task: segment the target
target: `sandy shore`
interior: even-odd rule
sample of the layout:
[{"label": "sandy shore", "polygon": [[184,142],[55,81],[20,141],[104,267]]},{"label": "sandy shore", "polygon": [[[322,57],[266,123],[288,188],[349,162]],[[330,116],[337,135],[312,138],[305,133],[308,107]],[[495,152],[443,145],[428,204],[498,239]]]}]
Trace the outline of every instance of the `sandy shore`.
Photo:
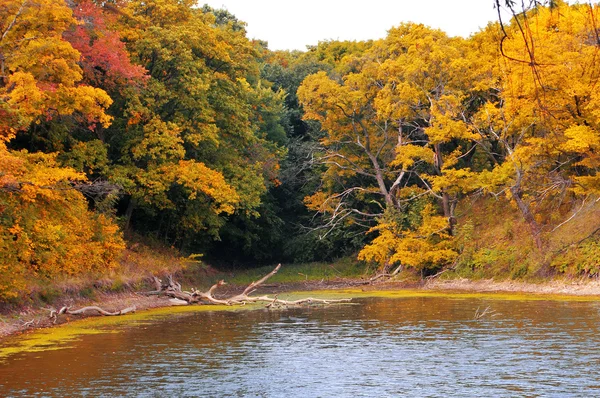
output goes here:
[{"label": "sandy shore", "polygon": [[459,279],[455,280],[435,280],[429,281],[424,284],[423,288],[433,290],[446,290],[472,292],[496,292],[536,294],[547,295],[591,296],[600,296],[600,281],[594,280],[567,281],[559,280],[540,283],[529,283],[517,281],[470,280],[464,279]]},{"label": "sandy shore", "polygon": [[[260,291],[270,293],[296,291],[307,291],[350,288],[359,288],[365,290],[400,290],[405,289],[461,292],[500,293],[518,293],[542,295],[588,296],[600,296],[600,281],[550,281],[542,283],[530,283],[515,281],[504,281],[482,280],[473,281],[465,279],[449,280],[430,280],[423,283],[385,282],[371,284],[358,280],[339,279],[332,281],[309,282],[282,284],[268,284],[261,287]],[[160,298],[156,296],[145,296],[132,292],[127,293],[99,294],[95,300],[70,298],[56,306],[68,305],[74,309],[94,305],[99,306],[108,311],[117,311],[134,305],[137,311],[168,306],[172,305],[167,298]],[[0,316],[0,340],[8,336],[21,333],[40,328],[53,327],[55,324],[49,316],[50,308],[24,308]],[[238,290],[243,291],[243,287],[230,286],[220,293],[225,296],[230,296]],[[63,323],[76,319],[81,319],[81,316],[63,316],[58,319],[57,324]]]}]

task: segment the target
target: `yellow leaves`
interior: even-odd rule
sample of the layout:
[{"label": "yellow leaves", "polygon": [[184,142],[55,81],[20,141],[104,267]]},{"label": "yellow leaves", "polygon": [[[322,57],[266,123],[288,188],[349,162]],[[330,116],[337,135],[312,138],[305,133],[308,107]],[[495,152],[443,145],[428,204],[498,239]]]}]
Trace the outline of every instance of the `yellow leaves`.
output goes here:
[{"label": "yellow leaves", "polygon": [[71,87],[60,86],[53,95],[47,95],[51,106],[62,115],[71,115],[76,112],[82,114],[89,125],[96,123],[100,123],[103,127],[108,127],[112,121],[112,117],[106,114],[105,110],[111,105],[113,101],[105,91],[101,89],[82,85],[83,86]]},{"label": "yellow leaves", "polygon": [[419,226],[413,230],[401,228],[398,222],[394,220],[388,221],[381,220],[379,224],[372,230],[380,232],[377,237],[359,253],[358,258],[361,260],[377,262],[383,266],[390,264],[401,264],[419,269],[430,267],[436,267],[451,263],[459,255],[452,247],[453,239],[448,232],[448,221],[445,217],[439,216],[432,205],[428,204],[421,211],[421,221]]},{"label": "yellow leaves", "polygon": [[375,262],[383,266],[387,264],[394,253],[398,242],[398,237],[393,231],[395,225],[385,224],[380,224],[377,229],[379,231],[379,235],[374,239],[372,243],[366,246],[359,252],[358,257],[359,260]]},{"label": "yellow leaves", "polygon": [[131,15],[139,18],[140,22],[145,25],[149,25],[154,24],[160,26],[167,26],[188,20],[192,16],[191,6],[195,5],[195,1],[189,0],[173,1],[175,0],[153,0],[152,2],[137,0],[129,2],[129,11]]},{"label": "yellow leaves", "polygon": [[415,111],[418,107],[419,102],[423,99],[423,92],[417,87],[409,82],[401,81],[394,81],[385,85],[382,89],[377,92],[377,96],[374,100],[374,106],[377,111],[377,116],[380,121],[391,120],[400,120],[404,118],[415,117]]},{"label": "yellow leaves", "polygon": [[109,96],[103,90],[77,84],[82,78],[82,72],[79,66],[80,53],[61,37],[65,31],[76,22],[69,7],[62,1],[48,0],[35,0],[27,1],[5,0],[9,3],[0,8],[0,26],[7,27],[0,42],[0,49],[6,81],[0,88],[0,112],[4,113],[0,121],[0,139],[7,140],[17,131],[25,129],[32,123],[57,115],[69,116],[75,113],[89,126],[99,123],[106,127],[110,124],[111,118],[105,112],[112,102]]},{"label": "yellow leaves", "polygon": [[66,6],[65,1],[47,0],[3,0],[0,10],[0,26],[7,28],[3,32],[4,36],[0,44],[4,48],[11,48],[17,45],[25,38],[34,40],[46,37],[60,38],[63,32],[74,22],[70,8]]},{"label": "yellow leaves", "polygon": [[579,155],[582,159],[576,163],[576,165],[586,167],[593,171],[589,175],[585,176],[578,175],[573,177],[575,183],[571,190],[578,195],[586,195],[591,194],[596,195],[600,195],[600,176],[597,175],[597,170],[600,165],[600,134],[595,130],[588,126],[572,126],[565,131],[566,141],[560,147],[561,150]]},{"label": "yellow leaves", "polygon": [[80,53],[71,46],[71,44],[63,40],[59,37],[50,36],[27,40],[25,45],[18,50],[10,60],[8,67],[14,70],[25,70],[32,74],[36,80],[49,84],[64,85],[70,87],[82,79],[82,71],[77,64],[80,58]]},{"label": "yellow leaves", "polygon": [[200,192],[214,200],[214,210],[217,214],[221,213],[232,214],[240,200],[239,196],[233,187],[228,184],[221,173],[210,169],[202,163],[193,161],[180,161],[176,170],[175,181],[183,186],[188,191],[188,200],[195,200]]},{"label": "yellow leaves", "polygon": [[200,146],[203,142],[207,142],[219,148],[221,139],[220,134],[219,128],[213,123],[202,123],[196,125],[194,130],[185,134],[184,138],[185,142],[189,143],[195,146]]},{"label": "yellow leaves", "polygon": [[415,161],[425,161],[426,163],[433,164],[435,155],[433,151],[428,147],[409,144],[396,147],[396,158],[391,163],[392,166],[400,166],[404,170],[408,170],[414,165]]},{"label": "yellow leaves", "polygon": [[0,191],[8,188],[9,192],[15,190],[22,201],[34,202],[41,198],[52,199],[59,197],[62,195],[56,188],[62,184],[67,184],[72,181],[85,181],[85,176],[70,168],[58,167],[56,160],[56,154],[48,154],[38,153],[30,154],[25,151],[17,152],[9,151],[4,143],[0,143]]},{"label": "yellow leaves", "polygon": [[591,195],[600,196],[600,176],[596,175],[591,175],[589,176],[578,176],[574,178],[576,184],[572,188],[573,192],[578,195]]},{"label": "yellow leaves", "polygon": [[430,124],[425,130],[431,144],[439,144],[449,142],[454,139],[465,140],[473,140],[478,137],[471,131],[471,127],[467,125],[461,114],[464,99],[462,94],[453,95],[445,94],[431,104],[430,117]]},{"label": "yellow leaves", "polygon": [[450,141],[454,139],[463,139],[468,140],[476,138],[476,137],[470,130],[469,126],[462,120],[454,120],[450,115],[434,114],[432,118],[432,122],[430,126],[425,129],[425,133],[428,135],[429,139],[432,144],[438,144]]},{"label": "yellow leaves", "polygon": [[46,97],[41,90],[37,87],[35,79],[30,73],[21,72],[17,72],[8,77],[7,87],[13,87],[9,92],[0,86],[0,99],[5,100],[0,102],[0,110],[4,107],[8,117],[6,121],[0,121],[0,140],[7,141],[11,139],[16,131],[24,128],[28,126],[39,116],[43,113],[44,109],[43,104]]},{"label": "yellow leaves", "polygon": [[117,266],[117,261],[125,247],[119,228],[112,220],[102,215],[95,215],[87,210],[85,199],[73,197],[67,213],[59,210],[60,218],[56,218],[56,214],[39,213],[39,217],[28,232],[29,246],[31,248],[29,261],[33,267],[32,270],[43,276],[49,277],[59,275],[76,275],[83,272],[96,271],[104,272]]},{"label": "yellow leaves", "polygon": [[437,215],[437,211],[432,204],[427,204],[421,212],[422,221],[415,234],[419,237],[424,238],[429,238],[433,236],[437,236],[443,238],[450,237],[448,228],[449,226],[448,221],[445,217]]},{"label": "yellow leaves", "polygon": [[330,110],[326,103],[332,98],[336,99],[339,96],[340,86],[329,78],[325,72],[319,72],[305,78],[301,86],[298,88],[297,95],[305,110],[305,118],[321,121],[325,120],[324,111]]},{"label": "yellow leaves", "polygon": [[409,82],[427,92],[433,91],[441,81],[446,81],[453,86],[455,80],[462,78],[462,64],[454,61],[461,57],[461,39],[449,39],[446,34],[439,30],[435,30],[422,25],[408,23],[389,30],[387,38],[380,42],[377,50],[381,52],[381,58],[387,58],[384,64],[384,72],[392,77]]},{"label": "yellow leaves", "polygon": [[594,17],[589,14],[598,12],[598,5],[577,4],[571,5],[559,0],[554,7],[538,7],[521,18],[527,18],[526,23],[520,27],[513,23],[508,30],[509,37],[504,41],[504,53],[513,60],[504,63],[503,97],[506,102],[507,112],[510,121],[513,115],[520,115],[519,126],[535,123],[538,131],[544,129],[552,131],[558,127],[589,122],[594,111],[588,105],[592,102],[600,72],[596,67],[597,47],[595,32],[597,28]]},{"label": "yellow leaves", "polygon": [[183,146],[183,140],[181,137],[181,129],[177,124],[170,122],[164,122],[156,117],[143,126],[144,137],[139,144],[132,148],[132,155],[135,160],[139,160],[146,158],[150,161],[160,164],[167,161],[183,159],[185,155],[185,150]]},{"label": "yellow leaves", "polygon": [[594,150],[600,148],[600,134],[589,126],[581,125],[574,125],[565,130],[564,135],[568,140],[560,146],[562,151],[580,153],[584,154],[591,150]]},{"label": "yellow leaves", "polygon": [[304,198],[304,203],[308,209],[322,213],[330,213],[334,211],[336,206],[339,202],[339,200],[336,200],[329,195],[322,191],[318,191],[311,195]]},{"label": "yellow leaves", "polygon": [[320,121],[324,129],[328,131],[330,135],[340,136],[336,131],[339,124],[344,123],[344,119],[359,114],[368,101],[365,97],[365,77],[359,74],[350,74],[344,77],[344,84],[342,85],[327,76],[326,72],[319,72],[307,77],[299,88],[297,93],[300,101],[304,107],[305,113],[305,119],[311,119]]},{"label": "yellow leaves", "polygon": [[432,183],[432,189],[437,192],[445,192],[453,194],[463,193],[465,194],[471,192],[477,185],[477,173],[472,172],[469,168],[456,169],[450,168],[444,168],[441,176],[431,175],[426,178]]},{"label": "yellow leaves", "polygon": [[103,271],[117,266],[117,260],[124,248],[124,243],[118,227],[109,217],[95,214],[89,210],[87,201],[80,192],[73,189],[72,183],[86,180],[85,176],[70,168],[59,167],[56,161],[56,154],[30,153],[9,151],[4,143],[0,142],[0,234],[0,281],[13,280],[11,284],[0,283],[0,298],[15,297],[25,286],[25,279],[33,275],[50,278],[59,275],[74,275],[86,271]]},{"label": "yellow leaves", "polygon": [[[7,86],[11,89],[4,92],[8,114],[12,115],[14,121],[11,123],[9,118],[6,124],[0,121],[0,135],[5,141],[11,138],[13,133],[17,130],[25,129],[38,118],[51,116],[53,112],[66,116],[77,113],[83,116],[85,124],[90,125],[99,123],[106,127],[110,125],[112,118],[104,112],[112,104],[112,100],[104,90],[87,86],[68,87],[61,85],[51,90],[42,90],[38,81],[36,81],[31,73],[25,72],[17,72],[9,77]],[[0,97],[4,90],[0,87]]]},{"label": "yellow leaves", "polygon": [[482,188],[487,193],[495,193],[495,191],[513,182],[515,178],[515,165],[511,162],[508,161],[496,166],[492,171],[484,170],[478,174],[477,178],[478,182],[478,186]]}]

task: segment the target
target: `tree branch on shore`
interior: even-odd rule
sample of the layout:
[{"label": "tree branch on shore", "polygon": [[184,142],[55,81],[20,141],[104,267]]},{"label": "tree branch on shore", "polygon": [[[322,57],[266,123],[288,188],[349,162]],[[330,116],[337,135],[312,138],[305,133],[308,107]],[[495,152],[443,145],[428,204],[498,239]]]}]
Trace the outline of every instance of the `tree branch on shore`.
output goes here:
[{"label": "tree branch on shore", "polygon": [[[153,279],[156,289],[152,291],[140,293],[146,295],[153,295],[170,297],[174,305],[204,304],[225,305],[244,305],[250,303],[263,302],[267,303],[266,307],[271,308],[277,306],[291,306],[307,304],[319,304],[326,305],[336,303],[350,302],[352,299],[320,299],[309,297],[296,300],[285,300],[279,299],[276,295],[273,297],[267,295],[259,296],[251,296],[262,284],[279,271],[281,263],[269,273],[260,279],[249,284],[241,293],[228,298],[218,298],[214,296],[215,291],[220,287],[226,284],[222,279],[205,292],[200,291],[194,288],[190,291],[183,291],[180,283],[176,282],[171,274],[167,278],[167,282],[163,283],[159,278],[153,276]],[[107,311],[97,306],[88,306],[75,310],[67,306],[64,306],[58,310],[54,309],[50,309],[50,317],[55,324],[61,314],[74,315],[83,315],[90,312],[95,312],[100,315],[107,316],[115,316],[122,315],[136,311],[135,306],[125,308],[121,310],[113,312]]]},{"label": "tree branch on shore", "polygon": [[281,264],[278,264],[271,272],[260,279],[248,285],[243,292],[228,298],[217,298],[213,295],[217,289],[226,284],[225,281],[221,280],[212,286],[205,293],[195,289],[191,291],[183,291],[180,284],[175,281],[170,275],[166,284],[163,284],[158,278],[154,277],[154,281],[156,286],[156,290],[144,293],[148,295],[162,295],[191,304],[206,303],[220,305],[244,305],[249,303],[266,302],[268,308],[275,306],[290,306],[306,304],[323,304],[325,305],[335,303],[350,302],[352,299],[343,299],[333,300],[310,298],[312,297],[295,300],[284,300],[280,299],[276,296],[272,297],[267,295],[259,296],[251,296],[262,284],[279,271]]},{"label": "tree branch on shore", "polygon": [[59,311],[52,309],[50,312],[50,318],[53,319],[53,323],[56,323],[58,316],[63,314],[74,315],[83,315],[89,311],[95,311],[101,315],[106,316],[115,316],[122,315],[136,311],[136,307],[132,306],[115,312],[110,312],[103,309],[97,306],[88,306],[81,308],[77,310],[72,310],[67,306],[63,306]]}]

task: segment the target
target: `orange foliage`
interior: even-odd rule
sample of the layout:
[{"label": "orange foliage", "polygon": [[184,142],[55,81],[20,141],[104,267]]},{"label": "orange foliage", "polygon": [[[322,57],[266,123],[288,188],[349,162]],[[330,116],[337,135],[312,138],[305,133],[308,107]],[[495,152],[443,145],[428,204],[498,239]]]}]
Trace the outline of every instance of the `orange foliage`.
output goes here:
[{"label": "orange foliage", "polygon": [[14,298],[26,288],[27,280],[31,278],[51,278],[60,275],[74,275],[88,271],[101,272],[114,268],[125,245],[118,227],[111,218],[88,210],[88,203],[81,193],[72,188],[73,184],[86,178],[72,169],[57,166],[55,154],[46,154],[8,151],[5,144],[0,142],[0,218],[0,299]]}]

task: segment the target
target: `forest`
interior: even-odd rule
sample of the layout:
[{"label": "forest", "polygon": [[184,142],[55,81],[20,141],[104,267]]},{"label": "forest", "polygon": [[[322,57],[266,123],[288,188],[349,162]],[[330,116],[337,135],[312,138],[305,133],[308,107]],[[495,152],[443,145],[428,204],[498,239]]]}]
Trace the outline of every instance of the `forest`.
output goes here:
[{"label": "forest", "polygon": [[0,5],[0,300],[12,300],[30,292],[35,283],[119,272],[125,252],[134,246],[166,247],[186,257],[235,268],[282,262],[332,261],[349,256],[378,272],[409,272],[421,278],[445,272],[465,278],[550,278],[555,276],[594,278],[600,274],[600,92],[600,6],[594,3],[571,4],[558,0],[513,12],[512,19],[495,21],[469,38],[451,37],[439,30],[415,23],[398,23],[384,39],[361,42],[327,40],[301,51],[270,51],[266,42],[246,38],[246,24],[227,11],[196,4],[195,0],[113,0],[3,0]]}]

